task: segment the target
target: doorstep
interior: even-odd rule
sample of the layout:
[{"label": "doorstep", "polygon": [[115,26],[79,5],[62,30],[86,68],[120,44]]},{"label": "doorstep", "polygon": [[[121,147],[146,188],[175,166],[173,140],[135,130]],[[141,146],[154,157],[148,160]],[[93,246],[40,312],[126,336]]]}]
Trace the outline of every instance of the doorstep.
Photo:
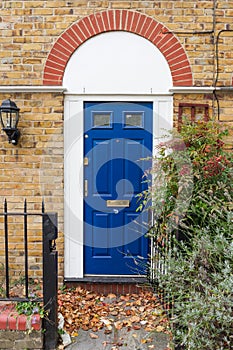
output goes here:
[{"label": "doorstep", "polygon": [[68,278],[64,279],[64,283],[67,288],[73,288],[80,287],[87,290],[99,293],[105,294],[113,293],[117,295],[123,294],[133,293],[138,294],[142,291],[146,290],[151,291],[152,289],[146,277],[138,277],[134,276],[130,277],[100,276],[87,276],[83,278]]}]

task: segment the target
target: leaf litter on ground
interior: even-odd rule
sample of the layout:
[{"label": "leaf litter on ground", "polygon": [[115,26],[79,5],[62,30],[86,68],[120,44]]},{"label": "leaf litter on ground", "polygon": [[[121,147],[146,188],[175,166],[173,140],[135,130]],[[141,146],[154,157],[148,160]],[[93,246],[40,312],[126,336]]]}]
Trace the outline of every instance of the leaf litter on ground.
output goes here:
[{"label": "leaf litter on ground", "polygon": [[151,291],[144,291],[137,294],[128,294],[117,296],[112,293],[105,295],[89,291],[77,286],[77,288],[73,289],[60,290],[58,294],[58,311],[64,316],[64,328],[66,332],[72,336],[77,336],[79,330],[90,331],[90,337],[94,338],[98,338],[97,332],[102,329],[105,334],[109,334],[116,330],[120,330],[125,327],[128,331],[133,330],[137,331],[142,328],[149,332],[155,331],[160,332],[169,333],[168,320],[161,304],[156,296]]}]

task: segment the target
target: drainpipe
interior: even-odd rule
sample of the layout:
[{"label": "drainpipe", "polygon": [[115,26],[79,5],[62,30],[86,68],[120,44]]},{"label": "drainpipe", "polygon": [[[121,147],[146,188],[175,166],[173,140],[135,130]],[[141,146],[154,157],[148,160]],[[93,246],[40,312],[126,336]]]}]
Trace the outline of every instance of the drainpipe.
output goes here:
[{"label": "drainpipe", "polygon": [[216,47],[215,51],[216,65],[216,73],[213,85],[214,87],[214,89],[213,94],[217,104],[217,120],[221,119],[220,118],[220,107],[218,98],[217,94],[217,90],[220,91],[233,91],[233,86],[229,86],[219,87],[217,89],[217,85],[219,74],[219,51],[218,51],[220,35],[225,32],[233,32],[233,30],[229,29],[229,25],[227,25],[227,29],[223,29],[218,32],[216,39]]}]

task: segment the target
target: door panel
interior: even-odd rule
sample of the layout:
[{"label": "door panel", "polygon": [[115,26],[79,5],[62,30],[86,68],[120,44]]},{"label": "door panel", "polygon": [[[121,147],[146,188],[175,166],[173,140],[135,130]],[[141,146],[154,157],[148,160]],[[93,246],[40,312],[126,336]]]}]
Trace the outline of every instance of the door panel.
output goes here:
[{"label": "door panel", "polygon": [[[108,140],[94,140],[92,148],[92,161],[91,159],[92,167],[92,174],[98,175],[91,177],[90,181],[92,182],[92,190],[93,196],[97,196],[101,195],[110,196],[111,194],[112,183],[113,175],[113,170],[111,164],[108,160],[112,158],[112,143]],[[95,173],[98,168],[98,174]],[[106,181],[102,181],[103,178]]]},{"label": "door panel", "polygon": [[105,103],[85,103],[84,107],[85,113],[84,158],[88,160],[84,168],[85,189],[84,208],[84,236],[85,240],[84,255],[84,274],[132,275],[136,273],[134,259],[138,256],[147,259],[148,251],[148,239],[144,236],[146,232],[145,223],[147,219],[147,212],[136,212],[138,204],[136,195],[148,187],[143,178],[144,171],[150,166],[150,161],[142,161],[142,158],[150,157],[152,148],[152,103],[137,103],[107,102]]}]

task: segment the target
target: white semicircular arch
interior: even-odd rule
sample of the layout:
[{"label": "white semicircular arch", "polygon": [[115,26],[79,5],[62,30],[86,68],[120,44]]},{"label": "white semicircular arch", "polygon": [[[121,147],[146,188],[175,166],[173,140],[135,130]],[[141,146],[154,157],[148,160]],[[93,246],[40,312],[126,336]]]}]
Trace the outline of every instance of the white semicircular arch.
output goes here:
[{"label": "white semicircular arch", "polygon": [[172,85],[172,78],[169,66],[165,58],[156,46],[146,39],[136,34],[122,31],[114,31],[97,35],[89,39],[80,46],[73,54],[67,64],[64,75],[63,81],[63,85],[67,90],[68,93],[87,94],[150,94],[161,94],[168,93]]}]

